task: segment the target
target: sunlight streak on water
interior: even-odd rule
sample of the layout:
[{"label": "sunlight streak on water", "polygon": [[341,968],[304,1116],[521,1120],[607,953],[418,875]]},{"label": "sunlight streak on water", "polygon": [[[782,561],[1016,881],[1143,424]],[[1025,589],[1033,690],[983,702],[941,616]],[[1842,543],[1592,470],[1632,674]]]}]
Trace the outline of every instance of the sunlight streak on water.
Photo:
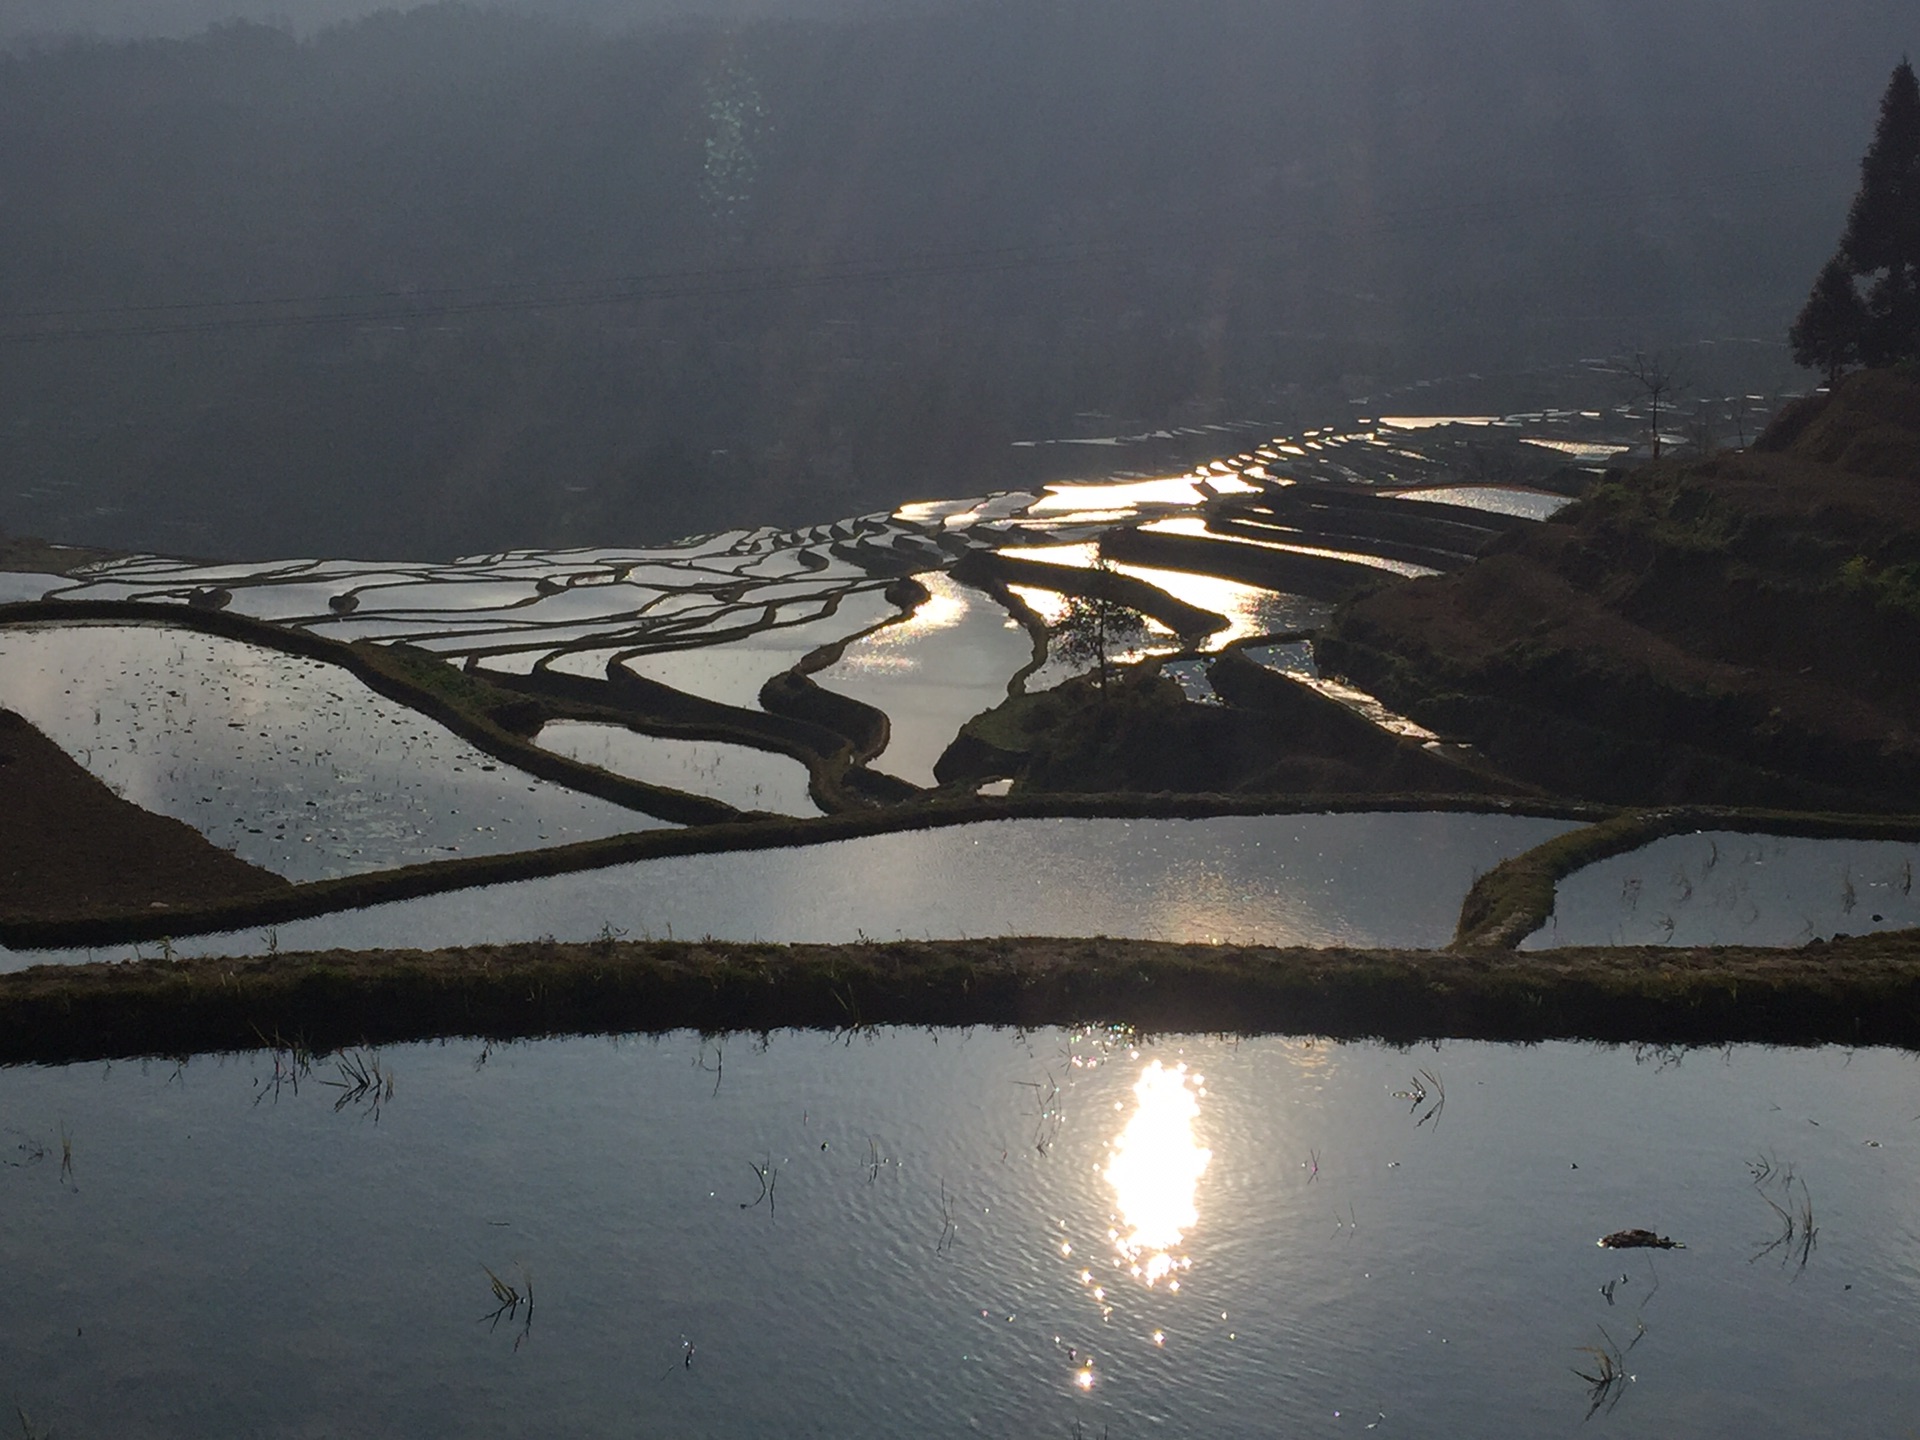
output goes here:
[{"label": "sunlight streak on water", "polygon": [[1141,506],[1192,506],[1200,504],[1206,498],[1196,487],[1193,476],[1104,483],[1064,483],[1047,485],[1045,494],[1030,507],[1028,513],[1036,516],[1059,512],[1111,507],[1134,509]]},{"label": "sunlight streak on water", "polygon": [[1006,558],[1034,561],[1081,569],[1092,569],[1099,560],[1099,544],[1095,541],[1025,545],[1007,545],[999,547],[998,554]]},{"label": "sunlight streak on water", "polygon": [[1441,503],[1538,520],[1546,520],[1571,503],[1570,497],[1521,487],[1488,485],[1484,486],[1448,486],[1426,487],[1395,492],[1395,498],[1431,503]]},{"label": "sunlight streak on water", "polygon": [[930,572],[920,578],[929,598],[898,623],[871,637],[870,644],[898,649],[929,634],[957,626],[965,618],[970,604],[964,593],[941,572]]},{"label": "sunlight streak on water", "polygon": [[[1235,640],[1296,628],[1309,628],[1323,622],[1329,607],[1278,591],[1196,572],[1114,561],[1108,564],[1113,572],[1142,580],[1177,600],[1226,618],[1228,624],[1207,637],[1202,648],[1216,651]],[[1011,558],[1026,559],[1091,570],[1101,560],[1098,541],[1075,543],[1001,547],[999,554]],[[1050,598],[1036,601],[1028,593],[1030,587],[1012,586],[1050,624],[1057,624],[1066,611],[1065,598],[1044,591]]]},{"label": "sunlight streak on water", "polygon": [[1044,624],[1050,627],[1057,625],[1063,620],[1068,612],[1068,598],[1059,592],[1038,587],[1019,584],[1008,584],[1007,589],[1035,613]]},{"label": "sunlight streak on water", "polygon": [[1306,544],[1262,540],[1240,535],[1223,535],[1211,530],[1205,517],[1196,515],[1174,517],[1145,523],[1138,528],[1143,532],[1174,534],[1207,539],[1222,544],[1329,558],[1383,570],[1413,578],[1429,576],[1440,573],[1430,567],[1363,553]]},{"label": "sunlight streak on water", "polygon": [[1176,1251],[1186,1232],[1198,1224],[1196,1190],[1213,1152],[1198,1143],[1193,1128],[1199,1113],[1199,1098],[1205,1095],[1204,1077],[1189,1074],[1184,1062],[1169,1067],[1156,1060],[1147,1063],[1133,1089],[1137,1108],[1112,1146],[1112,1156],[1103,1174],[1115,1193],[1123,1227],[1109,1233],[1130,1274],[1149,1287],[1192,1263]]}]

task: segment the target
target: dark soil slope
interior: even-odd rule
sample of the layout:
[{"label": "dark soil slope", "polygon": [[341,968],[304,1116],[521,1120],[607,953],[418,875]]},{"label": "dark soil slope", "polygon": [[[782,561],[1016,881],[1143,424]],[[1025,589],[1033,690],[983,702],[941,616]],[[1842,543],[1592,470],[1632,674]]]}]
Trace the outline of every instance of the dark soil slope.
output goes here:
[{"label": "dark soil slope", "polygon": [[152,813],[118,797],[16,713],[0,709],[0,895],[0,913],[15,918],[66,917],[98,909],[175,908],[284,890],[290,882],[238,859],[181,822]]},{"label": "dark soil slope", "polygon": [[1755,448],[1616,474],[1552,522],[1506,538],[1466,570],[1369,595],[1345,609],[1318,647],[1322,659],[1424,724],[1469,739],[1509,773],[1560,791],[1620,803],[1708,802],[1890,810],[1920,809],[1920,435],[1920,377],[1871,371],[1788,410]]}]

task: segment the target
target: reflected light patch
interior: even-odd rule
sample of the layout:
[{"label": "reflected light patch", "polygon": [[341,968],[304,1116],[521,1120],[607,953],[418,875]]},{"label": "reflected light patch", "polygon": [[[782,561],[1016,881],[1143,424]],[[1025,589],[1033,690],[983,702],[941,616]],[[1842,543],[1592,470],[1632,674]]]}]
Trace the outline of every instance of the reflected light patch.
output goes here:
[{"label": "reflected light patch", "polygon": [[1023,602],[1048,626],[1056,625],[1067,614],[1068,604],[1066,597],[1055,591],[1025,585],[1011,584],[1006,588]]},{"label": "reflected light patch", "polygon": [[1442,415],[1438,416],[1380,416],[1377,422],[1379,426],[1407,430],[1421,430],[1456,424],[1461,425],[1487,426],[1497,423],[1502,417],[1485,415]]},{"label": "reflected light patch", "polygon": [[1139,527],[1141,531],[1193,536],[1223,544],[1336,559],[1416,578],[1439,574],[1432,568],[1372,555],[1304,544],[1261,540],[1242,535],[1225,535],[1210,530],[1205,519],[1199,516],[1180,516],[1145,523]]},{"label": "reflected light patch", "polygon": [[929,598],[911,613],[853,643],[838,662],[849,671],[864,673],[905,673],[921,669],[921,658],[915,647],[918,642],[938,632],[959,625],[973,604],[962,587],[941,572],[930,572],[916,577],[929,592]]},{"label": "reflected light patch", "polygon": [[1028,514],[1036,516],[1058,512],[1097,509],[1130,508],[1144,505],[1167,506],[1196,506],[1206,498],[1188,477],[1102,483],[1049,485],[1039,500],[1029,507]]},{"label": "reflected light patch", "polygon": [[943,573],[932,572],[915,578],[929,591],[929,598],[902,620],[875,634],[875,640],[883,637],[898,642],[950,628],[960,623],[969,609],[969,601],[958,585]]},{"label": "reflected light patch", "polygon": [[1136,1109],[1115,1141],[1104,1176],[1114,1190],[1123,1226],[1112,1233],[1114,1245],[1127,1271],[1150,1287],[1191,1263],[1176,1252],[1187,1230],[1197,1223],[1196,1195],[1198,1183],[1211,1161],[1211,1151],[1197,1142],[1193,1130],[1204,1085],[1199,1076],[1190,1076],[1184,1063],[1169,1067],[1153,1060],[1144,1067],[1133,1089]]},{"label": "reflected light patch", "polygon": [[950,516],[967,513],[979,507],[984,502],[979,498],[912,502],[901,506],[892,513],[894,518],[908,523],[925,524],[941,522]]},{"label": "reflected light patch", "polygon": [[[1056,625],[1068,614],[1070,598],[1060,592],[1040,587],[1010,583],[1008,590],[1022,601],[1049,627]],[[1110,651],[1109,658],[1112,663],[1132,663],[1150,654],[1166,652],[1166,640],[1175,639],[1173,630],[1151,616],[1145,616],[1145,622],[1148,644],[1140,647],[1120,647]]]},{"label": "reflected light patch", "polygon": [[1630,450],[1631,446],[1625,444],[1567,440],[1523,435],[1522,442],[1580,459],[1591,460],[1603,460]]},{"label": "reflected light patch", "polygon": [[[1140,579],[1173,598],[1227,619],[1228,625],[1208,636],[1202,648],[1217,651],[1234,640],[1291,628],[1310,627],[1322,621],[1322,608],[1277,591],[1199,573],[1113,561],[1108,564],[1113,572]],[[1091,570],[1100,559],[1097,541],[1078,544],[1000,547],[999,555]],[[1057,593],[1016,585],[1011,587],[1051,626],[1065,615],[1065,601]],[[1185,533],[1199,533],[1205,522],[1195,520],[1196,529]],[[1180,521],[1165,522],[1169,529]],[[1049,597],[1043,604],[1034,597]]]},{"label": "reflected light patch", "polygon": [[1297,601],[1276,591],[1208,575],[1113,561],[1111,567],[1115,572],[1141,579],[1175,599],[1225,618],[1229,625],[1205,638],[1202,649],[1216,651],[1235,640],[1293,627],[1286,620],[1275,618]]},{"label": "reflected light patch", "polygon": [[1097,542],[1087,541],[1075,543],[999,547],[996,553],[1004,557],[1036,561],[1081,569],[1092,569],[1100,556]]},{"label": "reflected light patch", "polygon": [[1076,525],[1109,524],[1121,523],[1135,518],[1135,512],[1130,509],[1110,509],[1060,512],[1049,512],[1043,520],[1035,519],[1023,524],[1022,529],[1031,532],[1053,531]]},{"label": "reflected light patch", "polygon": [[1438,735],[1414,721],[1389,710],[1375,697],[1368,693],[1325,677],[1288,672],[1291,680],[1307,686],[1355,711],[1376,725],[1391,732],[1424,742],[1438,740]]},{"label": "reflected light patch", "polygon": [[1451,486],[1420,488],[1396,493],[1396,498],[1459,505],[1469,508],[1539,520],[1548,519],[1571,502],[1571,498],[1552,493],[1511,486]]}]

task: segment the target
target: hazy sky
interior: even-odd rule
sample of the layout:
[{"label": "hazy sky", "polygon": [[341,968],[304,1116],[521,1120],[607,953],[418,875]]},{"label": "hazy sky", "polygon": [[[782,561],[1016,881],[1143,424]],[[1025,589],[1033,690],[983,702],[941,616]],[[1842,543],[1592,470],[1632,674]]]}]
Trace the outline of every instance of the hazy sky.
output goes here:
[{"label": "hazy sky", "polygon": [[[335,23],[378,11],[413,9],[420,0],[4,0],[0,5],[0,41],[83,33],[108,38],[179,37],[197,33],[214,23],[239,19],[270,23],[304,35]],[[510,4],[477,6],[577,18],[592,23],[619,26],[677,16],[833,15],[859,11],[912,8],[915,0],[516,0]]]}]

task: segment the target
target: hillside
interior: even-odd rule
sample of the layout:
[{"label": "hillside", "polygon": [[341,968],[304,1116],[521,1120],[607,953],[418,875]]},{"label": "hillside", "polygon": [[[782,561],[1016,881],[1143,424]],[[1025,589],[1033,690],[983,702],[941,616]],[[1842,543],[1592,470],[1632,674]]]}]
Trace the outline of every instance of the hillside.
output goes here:
[{"label": "hillside", "polygon": [[1555,790],[1618,803],[1712,802],[1890,810],[1920,807],[1920,657],[1911,639],[1920,618],[1920,379],[1910,373],[1864,372],[1787,410],[1751,449],[1618,472],[1551,522],[1505,538],[1467,569],[1378,592],[1346,608],[1319,642],[1320,659],[1427,726],[1470,742],[1510,774]]}]

